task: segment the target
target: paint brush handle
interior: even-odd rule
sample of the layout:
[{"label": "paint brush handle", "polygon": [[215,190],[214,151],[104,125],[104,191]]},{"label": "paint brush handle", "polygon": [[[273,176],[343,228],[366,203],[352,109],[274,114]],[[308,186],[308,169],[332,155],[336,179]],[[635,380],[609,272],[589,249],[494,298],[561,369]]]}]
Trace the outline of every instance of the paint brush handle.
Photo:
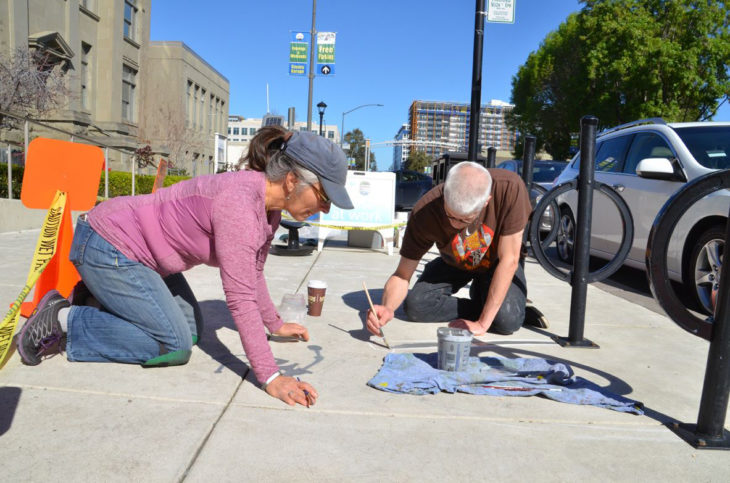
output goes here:
[{"label": "paint brush handle", "polygon": [[[376,311],[368,290],[364,281],[362,282],[363,288],[365,293],[371,309],[378,323],[380,322]],[[386,345],[390,350],[390,346],[384,334],[382,327],[380,327],[380,335]]]}]

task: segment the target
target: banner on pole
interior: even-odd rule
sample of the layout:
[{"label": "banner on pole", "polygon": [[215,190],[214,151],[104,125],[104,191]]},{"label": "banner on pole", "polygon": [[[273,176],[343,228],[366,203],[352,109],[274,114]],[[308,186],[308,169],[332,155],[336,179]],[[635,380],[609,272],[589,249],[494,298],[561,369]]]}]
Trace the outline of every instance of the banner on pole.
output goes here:
[{"label": "banner on pole", "polygon": [[307,75],[307,69],[311,36],[309,32],[298,32],[291,32],[291,38],[289,52],[289,75],[300,76]]},{"label": "banner on pole", "polygon": [[336,32],[317,32],[317,47],[316,74],[324,76],[334,75],[335,71],[335,48]]}]

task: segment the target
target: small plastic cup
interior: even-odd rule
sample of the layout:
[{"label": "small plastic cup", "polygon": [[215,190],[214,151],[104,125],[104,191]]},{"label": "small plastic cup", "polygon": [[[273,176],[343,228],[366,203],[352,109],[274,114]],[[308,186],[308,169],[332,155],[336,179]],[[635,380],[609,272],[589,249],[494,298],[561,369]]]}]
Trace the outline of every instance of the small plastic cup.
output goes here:
[{"label": "small plastic cup", "polygon": [[321,314],[327,287],[327,283],[319,280],[310,280],[308,284],[308,314],[311,316],[320,316]]},{"label": "small plastic cup", "polygon": [[279,314],[284,322],[294,322],[301,325],[305,322],[307,309],[304,294],[285,294],[282,299],[279,309]]}]

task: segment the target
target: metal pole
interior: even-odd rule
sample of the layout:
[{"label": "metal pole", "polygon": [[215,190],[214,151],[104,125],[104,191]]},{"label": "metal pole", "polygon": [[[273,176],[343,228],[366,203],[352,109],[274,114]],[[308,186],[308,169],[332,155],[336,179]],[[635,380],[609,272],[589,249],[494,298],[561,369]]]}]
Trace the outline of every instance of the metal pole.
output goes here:
[{"label": "metal pole", "polygon": [[522,177],[529,193],[532,189],[533,177],[533,172],[536,138],[533,134],[525,136],[523,152]]},{"label": "metal pole", "polygon": [[587,287],[588,283],[591,221],[594,181],[595,157],[595,143],[598,120],[595,116],[584,116],[581,120],[580,147],[580,166],[578,182],[578,203],[576,225],[576,235],[573,258],[573,269],[571,280],[572,285],[569,328],[569,337],[566,345],[588,347],[598,347],[594,344],[583,338],[586,304]]},{"label": "metal pole", "polygon": [[364,171],[369,171],[370,169],[370,151],[369,146],[370,140],[366,138],[365,143],[365,155],[364,159],[365,159]]},{"label": "metal pole", "polygon": [[105,199],[109,199],[109,189],[108,170],[109,172],[108,163],[108,147],[104,147],[104,195]]},{"label": "metal pole", "polygon": [[29,142],[29,123],[26,119],[24,122],[24,158],[26,158],[28,150]]},{"label": "metal pole", "polygon": [[344,124],[345,112],[343,112],[342,115],[341,127],[340,138],[340,148],[342,149],[343,144],[344,132]]},{"label": "metal pole", "polygon": [[497,149],[493,147],[489,147],[487,153],[487,168],[495,168],[496,166],[496,153]]},{"label": "metal pole", "polygon": [[320,112],[319,115],[319,136],[322,136],[323,134],[323,128],[322,124],[323,120],[323,112]]},{"label": "metal pole", "polygon": [[476,3],[473,59],[470,118],[468,142],[468,159],[472,161],[477,161],[477,150],[479,127],[479,120],[481,111],[482,62],[484,17],[483,16],[485,0],[477,0]]},{"label": "metal pole", "polygon": [[7,175],[8,195],[8,199],[13,199],[12,190],[12,149],[9,143],[6,150],[7,154]]},{"label": "metal pole", "polygon": [[[730,438],[724,427],[730,391],[730,336],[730,284],[730,270],[722,270],[717,295],[717,306],[715,314],[702,394],[696,431],[696,436],[707,443],[718,442],[724,442],[723,447],[730,447]],[[726,226],[725,240],[730,240],[730,217]]]},{"label": "metal pole", "polygon": [[316,30],[315,28],[316,10],[316,0],[313,0],[312,15],[312,23],[310,33],[310,48],[309,71],[308,107],[307,112],[307,131],[311,133],[312,115],[313,84],[314,76],[314,54]]}]

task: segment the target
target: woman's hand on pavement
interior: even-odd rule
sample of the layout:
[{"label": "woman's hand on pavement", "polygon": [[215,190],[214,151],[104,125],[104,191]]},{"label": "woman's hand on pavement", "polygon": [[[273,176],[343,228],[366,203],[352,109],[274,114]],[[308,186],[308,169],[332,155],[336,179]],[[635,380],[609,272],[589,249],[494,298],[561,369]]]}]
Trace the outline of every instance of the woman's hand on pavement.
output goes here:
[{"label": "woman's hand on pavement", "polygon": [[318,395],[315,389],[309,384],[292,377],[281,375],[272,380],[264,389],[270,395],[282,401],[291,406],[298,404],[308,407],[315,404]]},{"label": "woman's hand on pavement", "polygon": [[305,341],[309,341],[309,336],[307,328],[299,324],[293,323],[285,323],[276,331],[272,334],[279,336],[296,337],[301,339]]},{"label": "woman's hand on pavement", "polygon": [[487,333],[487,329],[477,322],[472,321],[464,319],[455,319],[448,323],[449,328],[465,329],[470,331],[473,335],[477,336],[481,336]]},{"label": "woman's hand on pavement", "polygon": [[374,335],[381,336],[380,328],[388,323],[394,316],[393,311],[386,307],[381,305],[373,305],[375,311],[375,315],[372,309],[368,310],[366,324],[368,330]]}]

